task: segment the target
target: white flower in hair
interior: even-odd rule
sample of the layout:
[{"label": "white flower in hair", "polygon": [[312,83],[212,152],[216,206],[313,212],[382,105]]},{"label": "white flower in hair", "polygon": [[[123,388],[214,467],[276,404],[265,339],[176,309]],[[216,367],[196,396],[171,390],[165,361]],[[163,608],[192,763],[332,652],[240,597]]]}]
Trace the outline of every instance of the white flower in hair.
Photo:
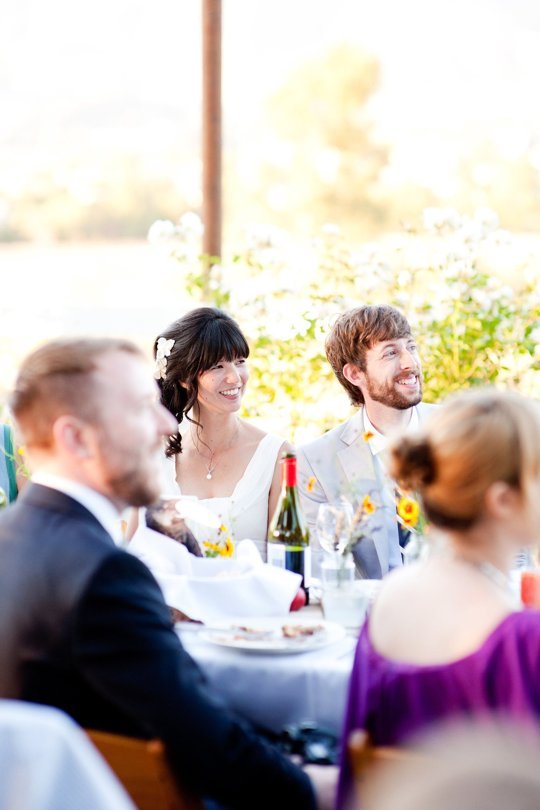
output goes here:
[{"label": "white flower in hair", "polygon": [[154,375],[155,379],[164,379],[166,375],[167,359],[170,354],[175,342],[174,339],[167,339],[163,337],[160,337],[157,342],[156,351],[156,355]]}]

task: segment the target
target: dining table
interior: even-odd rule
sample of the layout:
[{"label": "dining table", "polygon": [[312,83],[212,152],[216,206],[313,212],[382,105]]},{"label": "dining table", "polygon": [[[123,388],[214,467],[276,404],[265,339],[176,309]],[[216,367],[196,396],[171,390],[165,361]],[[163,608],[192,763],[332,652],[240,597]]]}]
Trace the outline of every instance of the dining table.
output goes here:
[{"label": "dining table", "polygon": [[[330,623],[327,643],[300,651],[246,649],[213,642],[212,635],[202,626],[178,622],[176,629],[184,647],[200,666],[211,685],[231,709],[256,725],[278,733],[287,726],[310,722],[339,736],[341,730],[358,631],[351,631]],[[310,605],[293,614],[276,619],[277,622],[324,622],[320,606]]]}]

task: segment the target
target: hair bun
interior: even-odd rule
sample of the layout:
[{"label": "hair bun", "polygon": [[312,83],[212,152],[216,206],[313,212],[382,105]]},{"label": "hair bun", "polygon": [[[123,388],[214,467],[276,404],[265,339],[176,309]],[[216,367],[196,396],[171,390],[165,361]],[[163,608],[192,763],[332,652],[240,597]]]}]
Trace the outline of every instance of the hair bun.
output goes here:
[{"label": "hair bun", "polygon": [[436,476],[436,468],[435,461],[429,440],[423,436],[413,437],[404,436],[392,448],[392,458],[390,474],[398,483],[407,489],[420,490],[434,481]]}]

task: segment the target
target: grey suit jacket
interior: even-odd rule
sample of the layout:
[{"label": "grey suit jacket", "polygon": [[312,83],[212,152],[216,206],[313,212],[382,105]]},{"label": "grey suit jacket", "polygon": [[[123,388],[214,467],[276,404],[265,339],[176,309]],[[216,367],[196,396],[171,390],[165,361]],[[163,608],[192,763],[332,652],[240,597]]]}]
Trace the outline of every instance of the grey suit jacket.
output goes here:
[{"label": "grey suit jacket", "polygon": [[[301,503],[311,531],[315,530],[317,515],[320,504],[335,502],[343,495],[354,500],[355,495],[374,494],[382,504],[387,498],[377,472],[369,444],[363,440],[363,405],[351,418],[312,442],[298,448],[298,475]],[[397,525],[392,509],[378,509],[370,522],[371,537],[363,539],[355,551],[355,558],[367,578],[380,578],[389,571],[389,549],[391,540],[395,541]],[[417,406],[419,418],[422,422],[435,406],[422,403]],[[316,480],[308,487],[309,478]]]}]

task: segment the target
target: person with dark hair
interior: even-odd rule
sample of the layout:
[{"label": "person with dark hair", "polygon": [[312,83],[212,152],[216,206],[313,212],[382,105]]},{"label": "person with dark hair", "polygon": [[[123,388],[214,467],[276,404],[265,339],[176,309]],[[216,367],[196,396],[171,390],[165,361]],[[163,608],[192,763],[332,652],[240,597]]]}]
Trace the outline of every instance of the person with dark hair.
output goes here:
[{"label": "person with dark hair", "polygon": [[129,342],[104,339],[57,340],[37,350],[23,362],[12,398],[12,410],[26,446],[34,478],[14,504],[0,515],[0,696],[59,707],[84,727],[138,737],[162,739],[172,768],[186,791],[230,809],[273,808],[284,805],[315,810],[314,791],[309,777],[268,744],[245,723],[234,717],[209,689],[199,668],[185,651],[176,634],[159,586],[143,562],[115,545],[121,511],[127,506],[145,506],[156,499],[163,438],[174,433],[177,423],[157,399],[157,388],[142,353]]},{"label": "person with dark hair", "polygon": [[[247,362],[249,347],[237,323],[226,313],[216,308],[202,307],[189,312],[164,330],[155,341],[156,375],[161,392],[161,401],[178,423],[180,429],[168,438],[165,454],[168,460],[164,495],[172,497],[180,494],[195,496],[219,518],[236,540],[248,538],[254,541],[265,561],[268,525],[276,505],[280,488],[280,453],[291,448],[282,438],[264,431],[238,416],[249,375]],[[188,520],[191,531],[200,542],[216,540],[216,531]]]},{"label": "person with dark hair", "polygon": [[325,348],[328,360],[337,378],[348,394],[351,402],[358,410],[351,418],[298,450],[299,482],[302,504],[311,528],[315,528],[318,510],[321,504],[337,502],[341,496],[362,499],[363,495],[376,493],[380,508],[373,517],[371,537],[366,537],[354,550],[355,561],[365,577],[379,578],[402,563],[402,546],[407,539],[399,530],[393,498],[394,485],[388,474],[385,452],[389,440],[398,432],[414,430],[433,406],[422,404],[422,369],[416,343],[409,324],[403,314],[389,305],[361,306],[339,316],[326,340]]},{"label": "person with dark hair", "polygon": [[[442,721],[475,717],[483,719],[505,717],[515,722],[537,726],[540,719],[540,611],[519,609],[509,576],[514,556],[523,546],[538,546],[540,518],[540,407],[520,395],[487,390],[463,392],[440,406],[417,433],[401,437],[391,449],[391,473],[403,487],[418,491],[426,515],[436,535],[437,547],[427,559],[392,573],[383,582],[375,604],[361,631],[351,676],[343,739],[355,728],[367,729],[375,745],[396,745]],[[345,807],[352,780],[347,759],[342,757],[339,808]]]}]

